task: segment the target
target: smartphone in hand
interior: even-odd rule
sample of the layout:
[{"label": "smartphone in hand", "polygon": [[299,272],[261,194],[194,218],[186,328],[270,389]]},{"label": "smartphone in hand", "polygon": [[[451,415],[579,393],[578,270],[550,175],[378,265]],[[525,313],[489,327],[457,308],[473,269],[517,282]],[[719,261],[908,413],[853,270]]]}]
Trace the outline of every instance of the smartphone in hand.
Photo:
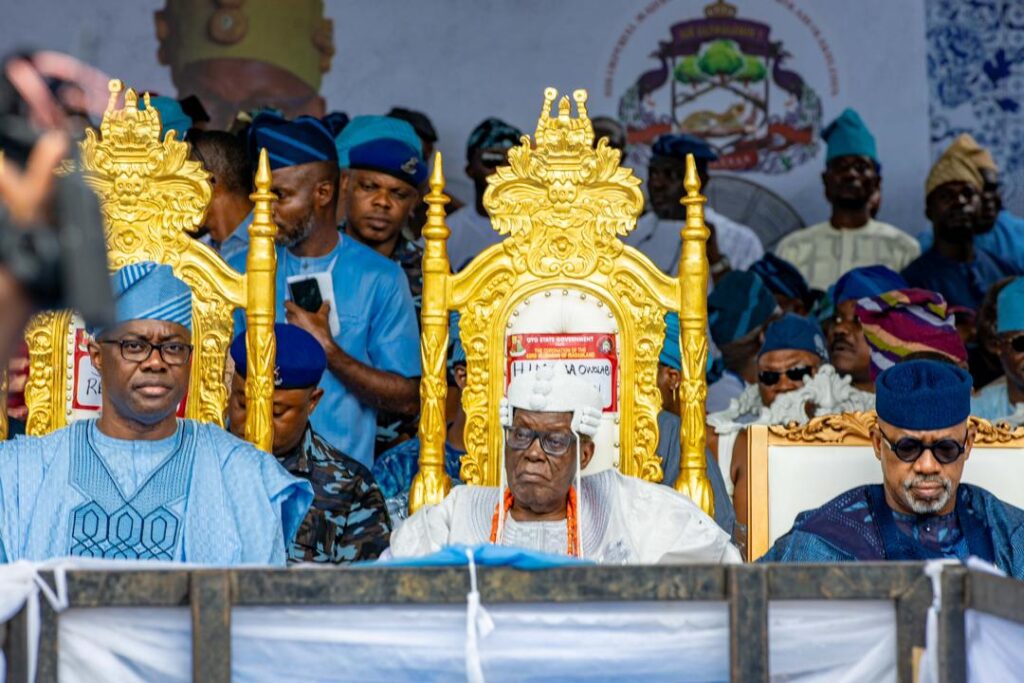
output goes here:
[{"label": "smartphone in hand", "polygon": [[319,311],[324,302],[318,281],[314,276],[306,279],[292,280],[288,282],[289,291],[291,299],[296,305],[305,310],[311,312],[315,312]]}]

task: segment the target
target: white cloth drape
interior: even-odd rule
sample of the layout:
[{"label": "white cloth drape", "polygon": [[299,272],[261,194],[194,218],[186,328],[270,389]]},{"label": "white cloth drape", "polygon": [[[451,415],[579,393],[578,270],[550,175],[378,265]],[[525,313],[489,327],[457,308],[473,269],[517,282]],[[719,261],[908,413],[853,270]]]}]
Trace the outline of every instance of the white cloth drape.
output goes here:
[{"label": "white cloth drape", "polygon": [[[484,679],[489,682],[567,680],[728,681],[728,609],[724,603],[660,602],[487,605],[495,629],[477,643]],[[233,681],[324,681],[328,680],[393,681],[466,680],[466,606],[369,606],[326,608],[236,608],[233,613],[232,634]],[[779,602],[770,606],[770,657],[773,679],[800,682],[895,680],[895,616],[891,602]],[[190,681],[190,619],[188,609],[112,609],[70,610],[62,616],[60,631],[60,676],[62,681],[118,680],[124,682]]]}]

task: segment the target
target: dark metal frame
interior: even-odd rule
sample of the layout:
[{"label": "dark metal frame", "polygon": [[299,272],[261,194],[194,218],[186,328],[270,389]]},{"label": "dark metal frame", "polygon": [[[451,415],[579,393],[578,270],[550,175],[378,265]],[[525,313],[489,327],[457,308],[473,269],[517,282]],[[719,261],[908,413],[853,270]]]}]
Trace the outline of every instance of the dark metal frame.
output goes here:
[{"label": "dark metal frame", "polygon": [[941,579],[941,609],[938,616],[938,671],[940,683],[964,683],[967,679],[965,623],[965,611],[970,609],[1024,625],[1024,584],[1019,580],[977,571],[970,571],[961,566],[944,567]]},{"label": "dark metal frame", "polygon": [[[703,601],[727,602],[730,610],[730,668],[732,681],[768,681],[768,640],[768,606],[770,601],[819,600],[888,600],[896,603],[898,681],[912,681],[913,650],[924,646],[926,615],[932,596],[931,584],[918,563],[866,563],[824,565],[646,566],[623,567],[585,566],[533,571],[483,567],[478,569],[479,590],[483,604],[518,602]],[[70,571],[66,576],[70,608],[191,606],[193,681],[224,683],[231,680],[230,633],[232,606],[331,606],[387,604],[463,604],[470,586],[467,568],[391,568],[370,566],[363,568],[298,571],[263,569],[216,570]],[[45,599],[40,599],[41,624],[37,682],[56,683],[58,672],[58,616]],[[16,683],[27,681],[27,626],[24,608],[8,623],[4,649],[7,660],[7,680]],[[44,572],[42,577],[52,585],[52,573]]]}]

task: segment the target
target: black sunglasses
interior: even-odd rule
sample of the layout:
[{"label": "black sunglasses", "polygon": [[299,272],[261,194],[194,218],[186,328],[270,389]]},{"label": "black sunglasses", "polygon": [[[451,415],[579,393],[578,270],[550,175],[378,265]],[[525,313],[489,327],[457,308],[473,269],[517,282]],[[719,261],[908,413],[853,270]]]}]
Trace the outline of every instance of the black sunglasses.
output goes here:
[{"label": "black sunglasses", "polygon": [[911,437],[902,437],[894,444],[889,437],[879,430],[883,440],[898,459],[906,463],[912,463],[922,456],[925,450],[929,450],[940,464],[947,465],[956,461],[966,451],[966,438],[963,444],[953,439],[944,439],[928,444],[919,439]]},{"label": "black sunglasses", "polygon": [[758,372],[758,381],[765,386],[773,386],[779,382],[784,373],[788,379],[794,382],[802,382],[805,378],[811,374],[812,370],[811,366],[796,366],[781,372],[767,370]]},{"label": "black sunglasses", "polygon": [[1024,334],[1018,335],[1007,340],[1013,351],[1019,353],[1024,352]]}]

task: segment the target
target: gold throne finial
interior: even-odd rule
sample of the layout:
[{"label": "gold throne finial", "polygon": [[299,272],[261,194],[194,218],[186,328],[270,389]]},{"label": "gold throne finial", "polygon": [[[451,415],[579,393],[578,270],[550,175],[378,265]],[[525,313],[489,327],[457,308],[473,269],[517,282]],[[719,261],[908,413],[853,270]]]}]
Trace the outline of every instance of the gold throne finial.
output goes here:
[{"label": "gold throne finial", "polygon": [[587,91],[577,89],[573,94],[578,116],[572,117],[570,99],[564,96],[559,102],[556,115],[552,118],[552,107],[559,93],[551,87],[545,89],[543,103],[534,136],[536,147],[524,136],[520,145],[508,150],[509,165],[500,167],[489,178],[483,201],[497,232],[511,237],[503,245],[520,269],[541,277],[561,276],[586,277],[597,269],[608,272],[615,257],[622,251],[623,245],[617,238],[632,231],[644,203],[639,181],[630,169],[620,167],[620,153],[602,140],[594,147],[594,131],[586,109]]},{"label": "gold throne finial", "polygon": [[[107,232],[110,262],[113,268],[141,260],[175,263],[174,258],[190,238],[185,234],[201,226],[212,194],[209,176],[200,163],[189,158],[189,144],[176,139],[173,129],[163,138],[159,111],[150,104],[148,93],[143,95],[144,110],[139,108],[139,95],[116,79],[109,82],[110,99],[100,127],[100,135],[90,128],[82,144],[82,167],[84,179],[99,195]],[[151,226],[156,232],[144,240],[142,226]],[[123,92],[123,106],[117,106]]]}]

